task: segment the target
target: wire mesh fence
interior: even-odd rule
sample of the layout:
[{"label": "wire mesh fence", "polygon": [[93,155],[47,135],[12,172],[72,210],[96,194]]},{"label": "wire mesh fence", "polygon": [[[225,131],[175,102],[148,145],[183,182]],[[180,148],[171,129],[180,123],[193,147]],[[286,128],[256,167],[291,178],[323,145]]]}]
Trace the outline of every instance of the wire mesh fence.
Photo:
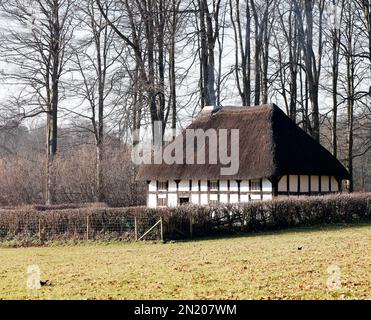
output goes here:
[{"label": "wire mesh fence", "polygon": [[52,212],[34,212],[31,214],[19,214],[12,216],[8,214],[0,214],[0,242],[9,241],[31,242],[36,241],[42,242],[55,241],[80,240],[121,240],[125,241],[136,240],[159,240],[163,239],[163,221],[155,217],[139,217],[116,214],[97,214],[81,213],[77,214],[71,213],[67,214],[63,214]]}]

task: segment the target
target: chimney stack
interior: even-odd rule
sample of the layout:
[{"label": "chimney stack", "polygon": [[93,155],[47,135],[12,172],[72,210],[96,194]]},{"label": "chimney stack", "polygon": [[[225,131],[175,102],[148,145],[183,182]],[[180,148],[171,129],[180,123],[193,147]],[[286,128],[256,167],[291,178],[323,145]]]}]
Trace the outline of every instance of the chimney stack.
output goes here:
[{"label": "chimney stack", "polygon": [[210,105],[211,106],[204,106],[204,107],[201,112],[201,113],[206,114],[211,114],[214,109],[214,106]]}]

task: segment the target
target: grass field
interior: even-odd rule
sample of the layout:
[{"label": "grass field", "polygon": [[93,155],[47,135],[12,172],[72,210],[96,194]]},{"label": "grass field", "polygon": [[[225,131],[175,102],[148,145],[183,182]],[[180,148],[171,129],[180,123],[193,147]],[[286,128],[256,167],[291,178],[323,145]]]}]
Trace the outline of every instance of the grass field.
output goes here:
[{"label": "grass field", "polygon": [[[30,248],[0,248],[0,299],[371,299],[371,224],[360,224],[358,225],[305,228],[273,233],[265,233],[171,243],[88,243],[79,245]],[[53,283],[38,290],[26,289],[27,266],[37,264],[42,271],[42,279],[48,279]],[[326,268],[335,263],[340,268],[341,276],[341,290],[328,290],[326,284],[329,274]]]}]

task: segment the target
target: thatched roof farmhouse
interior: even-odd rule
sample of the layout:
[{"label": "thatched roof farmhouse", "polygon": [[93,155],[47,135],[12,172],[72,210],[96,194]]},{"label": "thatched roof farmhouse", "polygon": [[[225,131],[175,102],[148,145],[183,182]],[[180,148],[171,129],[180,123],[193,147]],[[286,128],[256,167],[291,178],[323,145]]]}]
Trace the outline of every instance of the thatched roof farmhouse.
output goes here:
[{"label": "thatched roof farmhouse", "polygon": [[[229,203],[245,202],[255,200],[270,199],[275,196],[286,195],[304,195],[323,194],[331,192],[339,192],[341,188],[341,181],[348,178],[348,173],[341,163],[328,151],[300,128],[275,104],[252,107],[224,107],[214,114],[210,109],[205,108],[195,120],[187,129],[202,129],[205,133],[209,129],[215,129],[217,137],[220,138],[220,128],[227,132],[227,141],[231,141],[231,131],[237,129],[239,133],[238,145],[239,149],[238,159],[238,171],[223,176],[222,169],[226,165],[218,161],[208,161],[204,164],[197,162],[197,155],[193,164],[188,164],[184,160],[182,164],[146,164],[141,166],[137,176],[137,180],[146,180],[148,184],[147,204],[151,207],[162,206],[174,206],[184,203],[207,204],[220,202]],[[210,139],[187,141],[185,131],[177,138],[183,141],[183,156],[186,160],[186,151],[191,149],[198,150],[204,147],[206,158],[209,154]],[[231,145],[218,145],[219,152],[225,152],[231,156]]]}]

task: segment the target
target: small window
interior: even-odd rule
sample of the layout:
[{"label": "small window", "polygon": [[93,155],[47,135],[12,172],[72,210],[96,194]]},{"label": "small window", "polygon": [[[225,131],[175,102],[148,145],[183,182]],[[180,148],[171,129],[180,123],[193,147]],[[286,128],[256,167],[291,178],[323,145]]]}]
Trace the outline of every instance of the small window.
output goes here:
[{"label": "small window", "polygon": [[218,191],[218,181],[216,180],[212,181],[210,181],[209,184],[209,190],[212,191]]},{"label": "small window", "polygon": [[167,191],[168,187],[167,181],[159,181],[158,184],[158,190],[161,191]]},{"label": "small window", "polygon": [[209,200],[209,204],[210,206],[214,206],[218,205],[218,201],[216,200]]},{"label": "small window", "polygon": [[168,199],[164,198],[158,198],[158,205],[159,207],[163,207],[167,206],[167,202],[166,200]]},{"label": "small window", "polygon": [[261,187],[260,180],[258,179],[254,179],[256,180],[251,180],[251,191],[261,191]]},{"label": "small window", "polygon": [[189,204],[189,197],[180,197],[179,199],[180,205],[185,205]]}]

